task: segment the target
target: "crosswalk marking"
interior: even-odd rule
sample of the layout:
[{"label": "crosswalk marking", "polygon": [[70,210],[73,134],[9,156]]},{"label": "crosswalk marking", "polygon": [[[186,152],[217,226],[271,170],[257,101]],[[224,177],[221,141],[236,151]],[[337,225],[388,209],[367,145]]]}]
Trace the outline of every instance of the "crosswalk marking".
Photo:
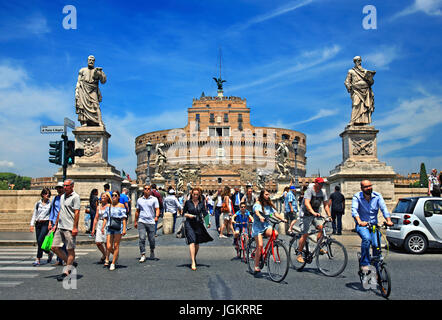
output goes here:
[{"label": "crosswalk marking", "polygon": [[5,278],[21,278],[19,279],[28,278],[34,278],[38,276],[38,274],[36,273],[0,273],[0,278],[4,279]]},{"label": "crosswalk marking", "polygon": [[33,260],[0,260],[0,265],[11,264],[31,264],[35,261]]},{"label": "crosswalk marking", "polygon": [[[58,267],[46,263],[47,256],[45,252],[42,259],[42,265],[38,266],[33,266],[32,264],[35,260],[37,249],[36,247],[28,248],[0,248],[0,289],[9,288],[13,288],[23,284],[25,279],[31,279],[39,276],[42,272],[55,270]],[[82,249],[76,248],[75,253],[77,257],[84,256],[97,251],[96,249],[88,249],[86,248]],[[53,261],[57,258],[54,254]]]},{"label": "crosswalk marking", "polygon": [[31,266],[18,266],[16,267],[8,266],[6,267],[0,267],[0,271],[31,271],[29,270],[36,271],[50,271],[56,268],[57,267],[45,267],[41,266],[37,267]]},{"label": "crosswalk marking", "polygon": [[22,284],[24,283],[20,281],[14,281],[10,282],[6,281],[0,281],[0,289],[1,287],[6,288],[4,287],[8,288],[15,287]]}]

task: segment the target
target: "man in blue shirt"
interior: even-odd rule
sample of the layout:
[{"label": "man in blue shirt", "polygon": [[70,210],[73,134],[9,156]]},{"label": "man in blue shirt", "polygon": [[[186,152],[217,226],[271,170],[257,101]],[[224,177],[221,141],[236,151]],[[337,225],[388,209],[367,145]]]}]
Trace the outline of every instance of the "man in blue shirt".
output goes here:
[{"label": "man in blue shirt", "polygon": [[[53,199],[51,204],[48,229],[51,230],[55,231],[56,222],[60,209],[60,199],[61,197],[64,193],[64,189],[63,182],[58,182],[55,188],[57,192],[57,194]],[[63,265],[63,260],[59,257],[57,257],[57,263],[54,264],[56,265]],[[67,256],[67,252],[65,244],[62,248],[62,249]],[[49,259],[48,258],[48,263],[50,263]]]},{"label": "man in blue shirt", "polygon": [[289,221],[291,221],[289,226],[288,233],[291,234],[294,232],[293,227],[296,222],[298,217],[297,218],[298,209],[297,200],[295,194],[295,186],[290,186],[290,188],[284,200],[285,214],[285,218]]},{"label": "man in blue shirt", "polygon": [[384,217],[387,221],[387,225],[392,226],[393,224],[383,198],[381,194],[373,191],[371,182],[368,180],[363,180],[361,183],[361,192],[356,193],[353,197],[352,202],[352,216],[356,222],[356,231],[362,239],[361,248],[361,260],[360,262],[362,271],[366,277],[367,273],[368,275],[370,262],[370,252],[369,254],[370,245],[372,246],[373,254],[377,255],[378,253],[376,248],[378,247],[376,234],[372,233],[367,226],[369,223],[374,224],[378,224],[378,213],[380,208]]}]

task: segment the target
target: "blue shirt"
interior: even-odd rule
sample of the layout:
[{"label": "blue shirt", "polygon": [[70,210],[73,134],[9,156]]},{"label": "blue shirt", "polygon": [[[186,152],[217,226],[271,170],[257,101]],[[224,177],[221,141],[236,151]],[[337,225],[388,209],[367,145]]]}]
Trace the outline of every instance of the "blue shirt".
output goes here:
[{"label": "blue shirt", "polygon": [[289,191],[286,196],[284,200],[285,204],[285,212],[288,213],[290,212],[290,208],[289,203],[291,203],[293,208],[293,212],[298,212],[298,210],[297,201],[295,195],[294,196],[293,192]]},{"label": "blue shirt", "polygon": [[381,210],[385,218],[389,218],[390,216],[384,200],[381,194],[373,191],[369,202],[365,199],[362,191],[353,196],[351,209],[353,218],[358,217],[363,221],[368,222],[373,224],[377,224],[378,220],[377,218],[379,210]]},{"label": "blue shirt", "polygon": [[246,227],[249,220],[250,213],[247,209],[244,214],[244,215],[240,212],[242,211],[237,211],[235,215],[234,214],[235,224],[238,227],[242,225],[243,225]]},{"label": "blue shirt", "polygon": [[50,214],[49,219],[54,226],[60,209],[60,200],[61,196],[60,195],[56,195],[58,196],[55,196],[52,202],[52,206],[50,210]]}]

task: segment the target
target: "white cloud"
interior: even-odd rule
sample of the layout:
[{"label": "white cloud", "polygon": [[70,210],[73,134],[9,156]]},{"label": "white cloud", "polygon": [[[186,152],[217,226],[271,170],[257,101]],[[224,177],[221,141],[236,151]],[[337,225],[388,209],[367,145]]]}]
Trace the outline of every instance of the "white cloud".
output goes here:
[{"label": "white cloud", "polygon": [[0,160],[0,168],[13,168],[15,166],[13,162],[11,161],[4,160]]},{"label": "white cloud", "polygon": [[267,13],[254,17],[243,23],[235,25],[229,29],[237,31],[242,31],[252,26],[253,25],[258,24],[277,17],[288,13],[296,10],[312,3],[315,0],[306,0],[302,1],[293,1],[283,6],[277,8]]},{"label": "white cloud", "polygon": [[[262,77],[255,80],[249,81],[246,83],[228,88],[231,92],[242,90],[246,88],[259,86],[270,82],[274,83],[275,80],[286,77],[294,77],[294,75],[301,72],[303,73],[312,68],[318,66],[331,59],[337,56],[341,49],[340,45],[334,45],[332,46],[310,51],[303,52],[298,56],[288,58],[277,63],[273,62],[267,65],[262,66],[253,72],[248,72],[249,78],[251,74],[268,74],[268,76]],[[267,71],[263,71],[268,69],[273,72]]]},{"label": "white cloud", "polygon": [[[12,66],[10,62],[2,61],[0,67],[0,159],[7,159],[6,168],[14,168],[18,174],[32,177],[51,176],[57,171],[57,167],[48,162],[49,140],[59,140],[60,136],[40,134],[40,125],[53,124],[63,124],[64,117],[73,118],[74,110],[72,106],[73,96],[73,88],[67,88],[61,87],[57,88],[43,84],[35,85],[26,70],[18,65]],[[11,162],[14,166],[10,166]]]},{"label": "white cloud", "polygon": [[400,50],[395,46],[382,46],[375,52],[373,52],[366,55],[366,56],[362,58],[371,64],[376,68],[379,69],[388,69],[389,64],[398,58],[399,58],[399,54]]},{"label": "white cloud", "polygon": [[0,41],[6,41],[14,39],[20,39],[32,37],[37,36],[41,36],[47,34],[51,32],[46,18],[40,14],[36,13],[24,18],[13,17],[9,17],[5,18],[0,21],[0,30],[3,30],[0,34]]},{"label": "white cloud", "polygon": [[405,8],[401,11],[395,14],[390,20],[394,20],[398,18],[414,14],[420,12],[422,12],[430,16],[442,16],[442,0],[415,0],[413,4]]}]

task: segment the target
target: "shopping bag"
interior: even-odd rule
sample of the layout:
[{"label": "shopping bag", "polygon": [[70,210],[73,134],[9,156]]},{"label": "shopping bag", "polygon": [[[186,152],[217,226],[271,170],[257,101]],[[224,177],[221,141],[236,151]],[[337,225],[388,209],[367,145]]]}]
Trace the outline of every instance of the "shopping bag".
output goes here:
[{"label": "shopping bag", "polygon": [[52,246],[54,235],[53,231],[50,231],[48,235],[47,234],[41,246],[41,249],[46,252],[50,252]]},{"label": "shopping bag", "polygon": [[204,221],[207,228],[210,224],[210,214],[208,214],[204,217]]}]

